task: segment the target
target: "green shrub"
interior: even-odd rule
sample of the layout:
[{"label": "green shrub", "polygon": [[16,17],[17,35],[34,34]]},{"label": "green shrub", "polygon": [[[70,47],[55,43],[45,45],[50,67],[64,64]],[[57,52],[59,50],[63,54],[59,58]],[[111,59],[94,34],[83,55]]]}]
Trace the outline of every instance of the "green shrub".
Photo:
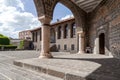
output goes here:
[{"label": "green shrub", "polygon": [[1,33],[0,36],[3,36]]},{"label": "green shrub", "polygon": [[14,48],[14,51],[17,47],[18,46],[10,45],[0,45],[0,50],[3,46],[5,51],[6,50],[12,49],[13,50]]},{"label": "green shrub", "polygon": [[0,35],[0,45],[9,45],[10,43],[10,39],[7,37],[1,34]]},{"label": "green shrub", "polygon": [[20,49],[24,49],[24,40],[22,40],[23,41],[20,41],[19,49],[20,47]]}]

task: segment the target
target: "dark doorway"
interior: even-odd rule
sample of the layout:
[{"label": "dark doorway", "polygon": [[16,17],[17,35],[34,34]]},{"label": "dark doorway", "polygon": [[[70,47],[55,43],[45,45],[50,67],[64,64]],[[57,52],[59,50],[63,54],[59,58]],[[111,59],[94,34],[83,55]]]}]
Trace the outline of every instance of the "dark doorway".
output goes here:
[{"label": "dark doorway", "polygon": [[52,28],[50,30],[51,35],[50,33],[50,41],[51,43],[55,43],[56,41],[56,37],[55,30],[56,29]]},{"label": "dark doorway", "polygon": [[100,54],[105,54],[105,34],[103,33],[99,35],[99,50]]}]

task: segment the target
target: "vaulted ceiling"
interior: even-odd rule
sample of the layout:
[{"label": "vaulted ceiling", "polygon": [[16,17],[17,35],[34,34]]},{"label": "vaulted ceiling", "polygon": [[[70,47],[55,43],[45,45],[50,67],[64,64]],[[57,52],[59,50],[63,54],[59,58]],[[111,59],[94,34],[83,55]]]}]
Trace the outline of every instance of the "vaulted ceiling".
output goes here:
[{"label": "vaulted ceiling", "polygon": [[102,1],[104,0],[71,0],[76,4],[82,9],[88,13],[89,12],[93,11],[101,2]]}]

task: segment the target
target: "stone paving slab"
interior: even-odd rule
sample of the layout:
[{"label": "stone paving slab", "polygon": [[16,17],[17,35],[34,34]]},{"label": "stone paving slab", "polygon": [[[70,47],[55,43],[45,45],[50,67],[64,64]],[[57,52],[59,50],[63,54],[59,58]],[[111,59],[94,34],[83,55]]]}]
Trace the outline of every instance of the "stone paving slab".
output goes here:
[{"label": "stone paving slab", "polygon": [[14,61],[14,64],[18,66],[23,67],[27,69],[29,69],[42,73],[40,72],[47,74],[58,77],[65,80],[120,80],[120,60],[112,58],[113,57],[110,57],[102,55],[85,54],[70,54],[68,55],[64,55],[54,56],[54,58],[50,59],[40,59],[36,58],[30,59],[18,60]]}]

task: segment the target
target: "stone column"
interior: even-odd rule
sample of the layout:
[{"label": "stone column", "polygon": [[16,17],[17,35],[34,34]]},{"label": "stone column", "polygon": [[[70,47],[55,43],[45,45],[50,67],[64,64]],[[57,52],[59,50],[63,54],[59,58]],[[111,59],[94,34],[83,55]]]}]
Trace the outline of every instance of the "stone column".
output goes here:
[{"label": "stone column", "polygon": [[39,19],[42,24],[42,28],[41,26],[42,30],[42,36],[41,49],[40,57],[38,58],[52,58],[52,55],[50,53],[50,23],[51,19],[47,17],[41,17],[43,18],[39,18]]},{"label": "stone column", "polygon": [[99,54],[99,38],[96,38],[95,41],[94,45],[94,49],[93,53],[95,54]]},{"label": "stone column", "polygon": [[78,32],[78,37],[79,45],[79,49],[78,54],[80,54],[84,53],[84,32]]}]

